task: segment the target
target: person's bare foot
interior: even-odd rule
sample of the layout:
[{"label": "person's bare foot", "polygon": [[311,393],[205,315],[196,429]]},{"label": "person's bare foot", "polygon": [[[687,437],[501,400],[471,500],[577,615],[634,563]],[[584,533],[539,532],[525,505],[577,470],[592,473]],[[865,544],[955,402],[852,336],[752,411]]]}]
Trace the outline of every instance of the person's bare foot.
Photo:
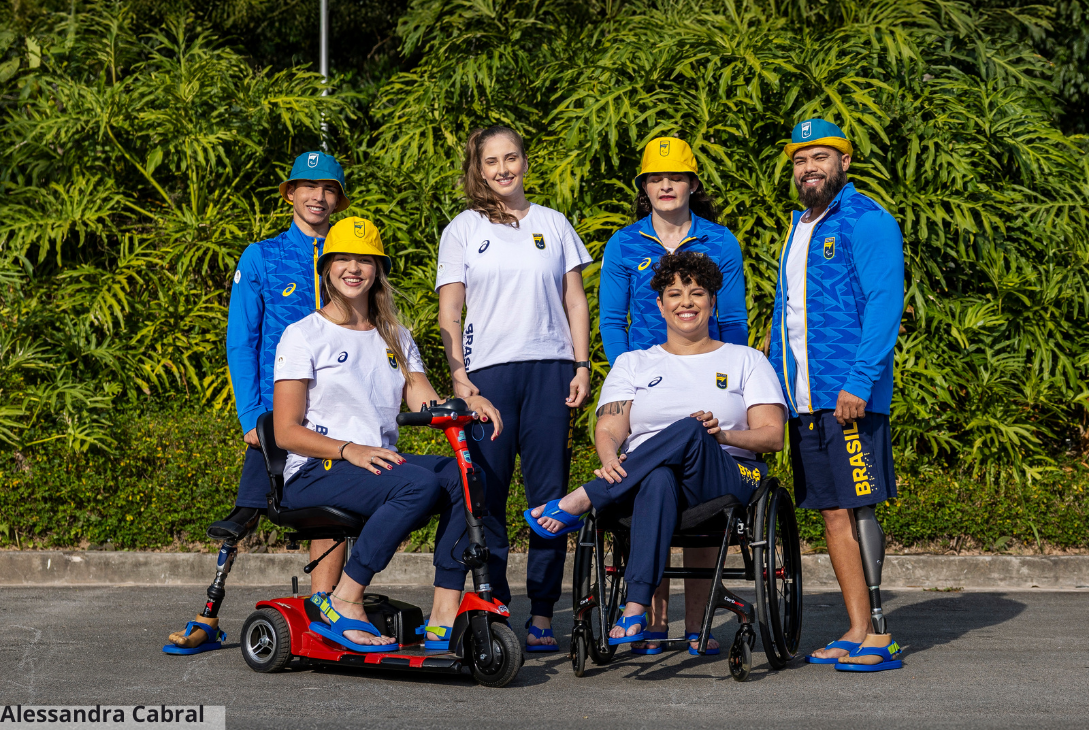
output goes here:
[{"label": "person's bare foot", "polygon": [[[396,638],[373,634],[359,630],[344,631],[343,635],[346,640],[357,644],[370,646],[377,645],[387,645],[396,646]],[[346,602],[331,595],[329,600],[335,611],[346,618],[369,622],[368,618],[361,605]],[[327,618],[322,614],[323,619]]]},{"label": "person's bare foot", "polygon": [[[867,634],[861,645],[863,647],[888,647],[894,643],[890,634]],[[840,663],[872,665],[881,664],[884,660],[882,657],[874,655],[867,655],[855,657],[845,656],[839,659]],[[893,652],[894,656],[899,651],[898,646]]]},{"label": "person's bare foot", "polygon": [[[645,630],[645,626],[636,624],[626,630],[618,626],[614,626],[609,633],[610,638],[622,638],[626,636],[633,636]],[[625,606],[623,617],[628,618],[643,615],[646,611],[646,606],[629,601]]]},{"label": "person's bare foot", "polygon": [[[526,642],[528,646],[546,645],[553,646],[557,645],[556,637],[552,636],[536,637],[531,634],[527,634]],[[551,628],[551,618],[540,616],[531,616],[531,625],[542,630]]]},{"label": "person's bare foot", "polygon": [[[590,510],[592,504],[584,489],[580,486],[579,488],[565,496],[559,502],[558,507],[571,515],[580,515]],[[549,518],[541,518],[544,508],[544,504],[532,510],[530,514],[538,520],[538,524],[548,531],[554,533],[566,527],[565,523]]]},{"label": "person's bare foot", "polygon": [[[686,629],[686,636],[694,634],[697,635],[697,639],[688,643],[693,650],[698,649],[698,643],[699,645],[698,636],[700,632],[700,629],[692,630]],[[720,648],[720,642],[713,636],[711,636],[708,641],[707,650],[709,651]]]},{"label": "person's bare foot", "polygon": [[[646,649],[651,650],[656,649],[661,646],[661,641],[641,641],[639,642],[632,642],[631,646],[634,649]],[[660,625],[649,625],[644,629],[648,633],[653,632],[664,633],[668,632],[668,624],[662,624]]]},{"label": "person's bare foot", "polygon": [[[814,658],[825,659],[837,659],[848,656],[849,652],[845,649],[837,648],[830,649],[826,648],[822,648],[815,651],[811,654]],[[859,643],[864,641],[866,637],[865,631],[854,631],[852,630],[840,637],[839,641],[845,641],[853,643]]]}]

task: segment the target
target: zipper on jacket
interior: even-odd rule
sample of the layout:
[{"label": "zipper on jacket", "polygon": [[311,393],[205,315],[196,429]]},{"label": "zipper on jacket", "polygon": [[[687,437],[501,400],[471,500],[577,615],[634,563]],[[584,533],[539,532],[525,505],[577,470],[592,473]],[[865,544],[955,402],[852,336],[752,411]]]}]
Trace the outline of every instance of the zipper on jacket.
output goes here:
[{"label": "zipper on jacket", "polygon": [[313,240],[313,259],[314,275],[315,297],[315,307],[316,311],[321,309],[320,298],[320,285],[317,267],[319,255],[318,254],[318,246],[317,239],[316,236]]}]

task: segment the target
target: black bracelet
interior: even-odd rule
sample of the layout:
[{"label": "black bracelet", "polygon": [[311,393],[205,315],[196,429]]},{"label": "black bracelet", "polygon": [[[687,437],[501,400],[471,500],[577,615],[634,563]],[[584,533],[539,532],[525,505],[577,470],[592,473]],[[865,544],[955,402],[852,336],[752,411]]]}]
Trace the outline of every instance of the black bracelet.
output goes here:
[{"label": "black bracelet", "polygon": [[579,361],[574,363],[576,370],[580,368],[585,368],[590,370],[590,361]]},{"label": "black bracelet", "polygon": [[350,441],[347,441],[340,447],[339,452],[339,457],[342,461],[344,459],[343,454],[344,448],[348,445],[354,442]]}]

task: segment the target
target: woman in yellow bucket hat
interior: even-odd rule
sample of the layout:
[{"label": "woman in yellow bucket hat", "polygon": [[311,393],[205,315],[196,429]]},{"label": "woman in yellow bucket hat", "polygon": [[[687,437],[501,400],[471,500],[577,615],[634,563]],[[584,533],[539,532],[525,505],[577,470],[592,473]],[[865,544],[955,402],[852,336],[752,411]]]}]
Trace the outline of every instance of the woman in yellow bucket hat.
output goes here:
[{"label": "woman in yellow bucket hat", "polygon": [[[599,327],[607,359],[611,367],[623,352],[646,349],[666,343],[667,329],[650,282],[656,271],[656,263],[664,254],[685,251],[698,252],[714,260],[722,273],[722,286],[716,293],[716,308],[709,322],[710,338],[735,345],[748,345],[747,315],[741,246],[728,228],[715,222],[719,212],[700,179],[697,160],[689,143],[677,137],[657,137],[644,147],[640,169],[633,182],[636,192],[635,210],[636,222],[616,232],[606,244],[601,271],[599,298]],[[654,597],[646,638],[666,638],[669,580],[665,578]],[[686,581],[686,633],[697,632],[708,587]],[[716,556],[715,549],[687,548],[684,562],[689,566],[712,565]],[[659,654],[662,648],[653,641],[632,646],[635,653]]]},{"label": "woman in yellow bucket hat", "polygon": [[[455,458],[398,453],[396,418],[404,401],[414,411],[424,403],[441,400],[427,379],[419,351],[408,330],[401,325],[388,275],[392,261],[385,252],[377,227],[367,219],[351,217],[338,222],[329,232],[318,265],[322,308],[286,328],[276,351],[274,397],[275,430],[278,444],[287,451],[283,505],[287,510],[321,505],[337,507],[368,518],[333,592],[317,594],[327,624],[316,631],[352,650],[366,652],[396,642],[357,623],[368,619],[362,607],[364,591],[376,573],[384,569],[407,534],[434,512],[441,513],[435,555],[436,579],[431,632],[447,634],[458,608],[467,568],[453,557],[453,549],[464,528],[454,513],[463,503],[460,471]],[[498,412],[486,398],[476,395],[465,398],[469,407],[481,414],[481,421],[494,423],[497,436],[503,429]],[[494,518],[484,520],[490,540],[498,538],[501,529]],[[340,617],[356,620],[353,629],[341,624]]]}]

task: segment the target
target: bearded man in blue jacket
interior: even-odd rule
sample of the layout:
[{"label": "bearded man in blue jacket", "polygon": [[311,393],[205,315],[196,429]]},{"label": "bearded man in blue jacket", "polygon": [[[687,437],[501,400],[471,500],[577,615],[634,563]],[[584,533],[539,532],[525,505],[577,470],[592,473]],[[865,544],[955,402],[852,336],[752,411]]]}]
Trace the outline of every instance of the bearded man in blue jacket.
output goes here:
[{"label": "bearded man in blue jacket", "polygon": [[[332,156],[318,152],[307,152],[295,159],[290,176],[278,186],[282,198],[293,206],[292,226],[278,236],[246,246],[234,274],[228,314],[226,346],[229,372],[243,438],[247,448],[235,507],[228,517],[209,526],[208,537],[224,541],[217,560],[217,572],[201,614],[181,631],[171,634],[163,652],[188,655],[221,648],[225,635],[218,627],[218,611],[224,595],[224,584],[237,552],[236,544],[252,532],[265,512],[270,486],[256,431],[257,418],[263,413],[272,410],[273,372],[276,347],[285,328],[321,307],[316,264],[330,226],[330,216],[349,207],[342,168]],[[331,591],[343,564],[343,545],[311,572],[312,592]],[[334,545],[332,540],[314,540],[309,547],[312,560]]]},{"label": "bearded man in blue jacket", "polygon": [[821,510],[829,555],[843,594],[851,625],[845,635],[807,657],[808,663],[833,664],[841,671],[878,671],[902,667],[899,646],[891,639],[881,607],[880,588],[885,538],[875,514],[875,505],[897,496],[889,419],[893,385],[893,355],[904,304],[904,244],[898,223],[878,202],[858,192],[846,178],[854,148],[839,127],[820,118],[798,123],[784,151],[793,164],[793,180],[806,211],[794,213],[780,259],[770,344],[770,359],[779,376],[791,413],[788,429],[798,507]]}]

